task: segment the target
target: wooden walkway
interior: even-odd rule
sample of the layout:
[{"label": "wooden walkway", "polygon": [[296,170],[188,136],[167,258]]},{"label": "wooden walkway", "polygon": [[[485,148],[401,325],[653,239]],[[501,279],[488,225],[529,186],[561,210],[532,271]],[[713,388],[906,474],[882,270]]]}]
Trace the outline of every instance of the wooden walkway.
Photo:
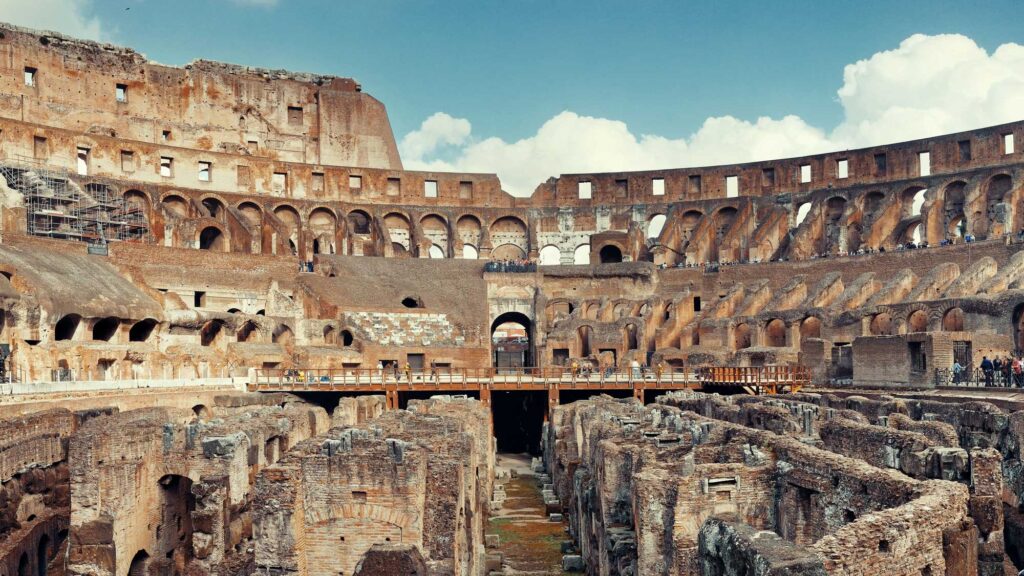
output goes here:
[{"label": "wooden walkway", "polygon": [[397,408],[400,394],[404,392],[477,393],[482,402],[489,404],[492,391],[548,392],[549,407],[558,406],[561,391],[632,391],[634,397],[643,400],[645,391],[699,390],[754,394],[771,394],[798,391],[811,382],[809,368],[797,366],[770,366],[766,367],[710,367],[668,370],[660,374],[651,371],[583,372],[572,373],[561,368],[532,368],[510,369],[482,368],[447,368],[421,372],[398,373],[388,370],[360,369],[325,369],[257,370],[255,378],[247,387],[252,392],[327,392],[378,393],[386,396],[388,408]]}]

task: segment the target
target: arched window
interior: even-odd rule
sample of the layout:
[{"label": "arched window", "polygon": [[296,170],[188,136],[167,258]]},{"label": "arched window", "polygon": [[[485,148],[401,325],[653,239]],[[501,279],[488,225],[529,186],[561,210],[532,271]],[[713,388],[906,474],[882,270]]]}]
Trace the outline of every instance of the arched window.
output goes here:
[{"label": "arched window", "polygon": [[560,251],[558,247],[554,245],[546,245],[541,250],[539,254],[539,265],[556,265],[560,264]]}]

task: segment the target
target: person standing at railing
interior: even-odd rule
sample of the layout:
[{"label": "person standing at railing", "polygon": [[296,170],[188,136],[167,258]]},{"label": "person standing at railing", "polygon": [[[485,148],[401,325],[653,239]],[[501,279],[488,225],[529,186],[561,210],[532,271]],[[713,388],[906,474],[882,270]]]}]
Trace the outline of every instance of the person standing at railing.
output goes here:
[{"label": "person standing at railing", "polygon": [[993,367],[995,383],[996,386],[1005,386],[1004,382],[1002,379],[1002,374],[1003,370],[1002,361],[997,355],[993,360]]},{"label": "person standing at railing", "polygon": [[376,367],[377,371],[378,374],[382,382],[384,381],[384,367],[383,362],[379,360]]},{"label": "person standing at railing", "polygon": [[632,376],[633,379],[641,379],[642,377],[641,366],[639,362],[635,359],[633,359],[630,364]]},{"label": "person standing at railing", "polygon": [[663,361],[660,361],[655,365],[656,381],[661,382],[664,371],[664,365]]},{"label": "person standing at railing", "polygon": [[411,375],[411,367],[407,360],[403,367],[403,371],[406,379],[410,384],[412,382]]},{"label": "person standing at railing", "polygon": [[993,386],[993,382],[994,366],[991,360],[986,357],[988,356],[983,356],[983,359],[980,365],[980,367],[983,373],[986,387],[990,387]]},{"label": "person standing at railing", "polygon": [[1013,360],[1012,366],[1013,378],[1016,387],[1020,388],[1024,387],[1024,360],[1020,357],[1018,357]]},{"label": "person standing at railing", "polygon": [[954,360],[952,368],[952,380],[954,384],[959,384],[961,381],[964,368],[958,361]]}]

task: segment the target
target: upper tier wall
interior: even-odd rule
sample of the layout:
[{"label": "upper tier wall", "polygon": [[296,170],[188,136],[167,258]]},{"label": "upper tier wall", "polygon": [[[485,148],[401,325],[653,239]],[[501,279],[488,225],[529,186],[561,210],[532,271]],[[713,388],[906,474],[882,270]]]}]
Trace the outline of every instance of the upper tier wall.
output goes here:
[{"label": "upper tier wall", "polygon": [[[939,175],[1022,162],[1024,158],[1024,121],[895,144],[779,160],[719,166],[613,173],[567,174],[540,184],[531,198],[517,199],[503,192],[499,180],[492,174],[404,172],[384,106],[363,92],[353,79],[255,69],[200,60],[181,68],[153,64],[133,50],[0,24],[0,158],[40,163],[77,171],[79,148],[86,149],[89,174],[223,192],[389,204],[545,208],[643,204],[741,197],[765,197],[917,179],[926,170]],[[161,174],[161,158],[173,158],[173,167]],[[590,198],[581,198],[580,182],[591,185]]]},{"label": "upper tier wall", "polygon": [[0,117],[65,128],[85,134],[107,134],[128,140],[212,151],[242,152],[288,161],[401,169],[401,162],[385,108],[381,102],[361,92],[358,84],[349,78],[263,70],[199,60],[181,68],[155,64],[131,49],[68,38],[54,33],[36,32],[0,23]]}]

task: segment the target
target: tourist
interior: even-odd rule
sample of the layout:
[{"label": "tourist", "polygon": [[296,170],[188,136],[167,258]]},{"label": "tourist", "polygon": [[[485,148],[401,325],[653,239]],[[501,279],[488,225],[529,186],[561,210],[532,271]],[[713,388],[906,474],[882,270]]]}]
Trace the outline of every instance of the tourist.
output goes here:
[{"label": "tourist", "polygon": [[1020,388],[1024,387],[1024,359],[1018,356],[1018,357],[1014,359],[1012,367],[1014,382],[1016,387]]},{"label": "tourist", "polygon": [[411,367],[408,361],[406,361],[403,367],[403,371],[407,382],[411,383],[412,382],[411,375]]},{"label": "tourist", "polygon": [[952,372],[952,382],[955,384],[960,384],[962,377],[962,373],[964,369],[962,365],[955,359],[951,370]]},{"label": "tourist", "polygon": [[992,361],[985,356],[983,356],[983,359],[980,365],[980,367],[983,373],[986,387],[990,387],[993,386],[993,375],[994,367]]},{"label": "tourist", "polygon": [[655,369],[656,377],[657,382],[661,382],[664,371],[664,365],[662,361],[659,361],[656,365]]},{"label": "tourist", "polygon": [[399,366],[397,361],[395,361],[391,363],[394,378],[396,381],[400,381],[400,375]]},{"label": "tourist", "polygon": [[383,383],[384,377],[384,367],[383,363],[380,359],[377,364],[377,371],[380,378]]},{"label": "tourist", "polygon": [[578,376],[579,370],[579,363],[574,359],[571,363],[570,368],[572,377],[575,378]]},{"label": "tourist", "polygon": [[430,377],[432,381],[436,383],[438,380],[438,371],[437,366],[435,361],[431,361],[430,366]]},{"label": "tourist", "polygon": [[638,379],[642,378],[641,366],[639,362],[635,359],[633,359],[630,364],[631,368],[632,378],[634,379]]},{"label": "tourist", "polygon": [[996,381],[996,386],[1004,386],[1002,377],[1003,373],[1003,366],[1002,361],[997,355],[993,361],[993,368]]}]

